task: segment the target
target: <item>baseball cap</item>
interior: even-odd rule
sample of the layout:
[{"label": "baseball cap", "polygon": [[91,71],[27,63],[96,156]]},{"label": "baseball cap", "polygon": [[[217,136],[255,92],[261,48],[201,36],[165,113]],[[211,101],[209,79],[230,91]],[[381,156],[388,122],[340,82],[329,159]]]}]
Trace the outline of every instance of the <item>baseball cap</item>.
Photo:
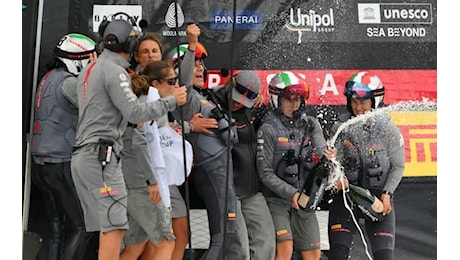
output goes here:
[{"label": "baseball cap", "polygon": [[235,83],[232,90],[232,98],[233,100],[242,104],[247,108],[251,108],[254,104],[254,100],[259,93],[260,84],[260,80],[257,74],[252,71],[240,71],[235,77]]},{"label": "baseball cap", "polygon": [[[109,23],[107,27],[104,32],[104,39],[106,38],[105,37],[111,34],[115,35],[118,41],[118,43],[123,43],[127,42],[130,36],[134,29],[132,25],[127,21],[122,19],[118,19]],[[108,44],[112,44],[114,43],[110,43]]]}]

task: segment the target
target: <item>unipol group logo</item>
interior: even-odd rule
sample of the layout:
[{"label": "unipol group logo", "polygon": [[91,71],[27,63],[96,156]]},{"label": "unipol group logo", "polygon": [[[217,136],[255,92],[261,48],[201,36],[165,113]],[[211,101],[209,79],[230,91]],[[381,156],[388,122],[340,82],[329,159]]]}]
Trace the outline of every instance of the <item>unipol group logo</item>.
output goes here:
[{"label": "unipol group logo", "polygon": [[[185,19],[183,11],[181,7],[178,3],[176,5],[176,2],[172,2],[169,6],[165,15],[165,23],[171,30],[162,31],[162,35],[166,37],[171,36],[176,36],[176,31],[176,27],[178,28],[182,26],[184,23]],[[182,30],[183,31],[177,31],[178,32],[180,36],[186,36],[186,31]],[[177,21],[177,27],[176,25],[176,20]],[[177,5],[177,10],[176,8]]]},{"label": "unipol group logo", "polygon": [[314,10],[310,10],[304,14],[300,8],[294,9],[295,8],[290,8],[289,18],[285,25],[288,31],[298,32],[298,39],[297,43],[300,45],[301,41],[302,32],[334,32],[334,14],[332,8],[330,8],[328,13],[323,13],[325,14],[318,13]]}]

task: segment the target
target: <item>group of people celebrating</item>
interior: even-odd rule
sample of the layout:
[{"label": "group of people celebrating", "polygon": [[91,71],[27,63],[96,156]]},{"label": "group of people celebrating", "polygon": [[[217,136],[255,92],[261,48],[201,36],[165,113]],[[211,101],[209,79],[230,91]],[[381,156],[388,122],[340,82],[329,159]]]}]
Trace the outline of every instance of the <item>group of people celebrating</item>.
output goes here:
[{"label": "group of people celebrating", "polygon": [[[170,168],[178,166],[165,163],[159,132],[169,127],[193,148],[183,156],[192,160],[191,172],[195,189],[205,202],[209,223],[210,245],[200,259],[216,260],[221,259],[291,259],[296,251],[304,259],[321,259],[319,224],[314,210],[299,207],[300,190],[315,163],[322,158],[339,161],[343,167],[343,178],[339,180],[333,192],[328,227],[329,250],[328,259],[348,259],[354,235],[359,227],[353,226],[352,217],[366,217],[356,208],[347,212],[343,198],[349,183],[369,189],[383,204],[383,220],[377,222],[366,219],[366,229],[371,245],[374,260],[394,260],[395,234],[395,220],[393,195],[402,177],[404,166],[404,143],[398,129],[387,116],[350,125],[343,130],[334,146],[328,144],[319,121],[305,110],[311,89],[301,76],[290,71],[281,71],[273,77],[265,89],[255,71],[242,70],[231,76],[224,85],[211,90],[205,87],[207,49],[199,42],[200,28],[195,23],[187,26],[188,43],[177,46],[164,55],[162,45],[156,34],[148,32],[142,34],[128,21],[120,19],[109,22],[101,31],[104,48],[100,55],[95,55],[96,43],[84,34],[69,34],[63,37],[56,48],[49,71],[41,80],[37,90],[32,138],[33,182],[45,194],[46,212],[52,228],[38,259],[82,259],[90,236],[99,235],[98,259],[182,259],[190,238],[187,205],[178,187],[190,172],[177,172],[181,181],[171,181]],[[383,106],[384,87],[378,76],[364,71],[353,75],[345,86],[347,112],[333,128],[348,120],[370,112]]]}]

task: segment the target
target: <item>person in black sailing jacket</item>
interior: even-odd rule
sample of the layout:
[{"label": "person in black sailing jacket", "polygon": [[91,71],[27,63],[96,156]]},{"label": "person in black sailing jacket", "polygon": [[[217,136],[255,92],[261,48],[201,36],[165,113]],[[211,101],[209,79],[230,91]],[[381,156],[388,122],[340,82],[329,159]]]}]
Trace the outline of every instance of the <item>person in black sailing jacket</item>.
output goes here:
[{"label": "person in black sailing jacket", "polygon": [[[258,108],[262,105],[263,95],[259,93],[260,87],[260,80],[257,74],[252,71],[244,70],[239,72],[228,80],[226,84],[216,89],[208,89],[209,94],[215,95],[217,102],[222,106],[223,110],[228,114],[230,109],[237,128],[239,142],[234,145],[232,151],[233,162],[234,182],[237,199],[237,232],[234,240],[229,244],[225,259],[230,260],[250,259],[257,260],[274,259],[275,253],[275,235],[273,222],[271,218],[267,203],[261,191],[261,183],[257,172],[256,163],[256,149],[257,141],[256,132],[260,118],[255,118],[253,106],[257,106]],[[229,100],[230,94],[232,98],[229,105]]]}]

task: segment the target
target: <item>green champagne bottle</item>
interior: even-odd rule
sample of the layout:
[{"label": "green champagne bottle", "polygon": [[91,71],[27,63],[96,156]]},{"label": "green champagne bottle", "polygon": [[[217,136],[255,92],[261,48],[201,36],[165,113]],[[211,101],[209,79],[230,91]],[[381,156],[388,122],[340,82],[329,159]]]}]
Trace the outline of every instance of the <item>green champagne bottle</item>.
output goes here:
[{"label": "green champagne bottle", "polygon": [[358,186],[349,183],[349,188],[346,194],[356,207],[369,219],[374,222],[380,221],[384,218],[383,213],[383,204],[381,200],[371,193],[368,189]]},{"label": "green champagne bottle", "polygon": [[327,182],[327,178],[331,168],[331,164],[329,160],[324,156],[323,156],[321,160],[313,166],[313,167],[309,172],[307,177],[300,191],[300,195],[298,201],[299,208],[306,209],[316,210],[324,195]]}]

